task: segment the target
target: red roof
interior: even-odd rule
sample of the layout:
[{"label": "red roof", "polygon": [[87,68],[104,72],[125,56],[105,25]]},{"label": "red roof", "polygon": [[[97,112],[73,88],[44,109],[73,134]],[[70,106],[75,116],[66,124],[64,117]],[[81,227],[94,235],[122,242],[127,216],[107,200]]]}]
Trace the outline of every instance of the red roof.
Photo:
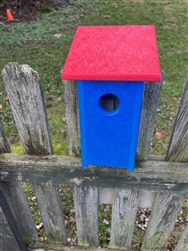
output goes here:
[{"label": "red roof", "polygon": [[130,81],[160,81],[161,76],[155,28],[153,25],[127,25],[125,26],[82,26],[78,27],[75,35],[62,72],[62,79],[81,80],[107,80]]}]

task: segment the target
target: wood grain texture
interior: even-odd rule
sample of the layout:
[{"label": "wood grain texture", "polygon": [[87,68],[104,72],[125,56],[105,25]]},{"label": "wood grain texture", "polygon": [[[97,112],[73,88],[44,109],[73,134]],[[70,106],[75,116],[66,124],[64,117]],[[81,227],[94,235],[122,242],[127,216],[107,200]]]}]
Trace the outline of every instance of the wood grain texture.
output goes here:
[{"label": "wood grain texture", "polygon": [[36,229],[26,198],[21,184],[20,181],[15,181],[11,182],[2,182],[2,187],[5,194],[10,207],[17,224],[20,232],[25,243],[29,244],[33,242],[38,240],[38,235]]},{"label": "wood grain texture", "polygon": [[8,203],[4,194],[2,190],[0,188],[0,225],[2,228],[2,233],[0,230],[0,241],[2,241],[0,247],[3,251],[4,250],[10,251],[8,250],[13,250],[12,247],[16,247],[15,248],[14,250],[21,251],[27,251],[21,235],[18,228],[11,211]]},{"label": "wood grain texture", "polygon": [[171,161],[188,162],[188,76],[187,78],[183,92],[182,94],[181,101],[180,103],[178,112],[175,123],[170,142],[167,154],[166,159],[167,160]]},{"label": "wood grain texture", "polygon": [[138,191],[133,190],[115,189],[115,193],[113,206],[111,231],[110,246],[112,248],[124,248],[130,249],[133,234],[134,230],[134,225],[138,208],[139,195]]},{"label": "wood grain texture", "polygon": [[6,153],[11,152],[8,142],[8,141],[5,135],[2,127],[0,123],[0,153]]},{"label": "wood grain texture", "polygon": [[47,120],[46,110],[44,104],[44,99],[41,87],[41,82],[38,73],[31,68],[27,65],[20,65],[17,63],[8,63],[4,68],[2,72],[4,82],[9,99],[16,124],[20,138],[23,148],[26,153],[35,154],[52,154],[52,149]]},{"label": "wood grain texture", "polygon": [[68,136],[69,154],[72,155],[76,156],[80,156],[80,133],[79,124],[78,105],[77,85],[76,81],[64,80],[63,79],[64,98],[66,113],[67,132]]},{"label": "wood grain texture", "polygon": [[16,240],[14,236],[6,219],[1,207],[0,208],[0,249],[1,251],[5,250],[12,251],[20,251],[19,247]]},{"label": "wood grain texture", "polygon": [[140,160],[147,160],[153,133],[154,127],[157,111],[160,95],[162,83],[163,83],[164,76],[164,72],[162,70],[161,72],[161,82],[146,82],[145,85],[144,96],[142,106],[142,110],[140,124],[139,135],[137,149],[137,159]]},{"label": "wood grain texture", "polygon": [[[39,186],[37,188],[37,200],[40,201],[41,205],[40,210],[42,216],[43,222],[45,222],[45,228],[46,234],[48,237],[48,241],[53,243],[56,239],[58,241],[56,242],[61,242],[65,241],[65,237],[66,237],[65,233],[66,231],[63,219],[64,219],[63,213],[62,210],[57,210],[60,204],[61,206],[62,201],[59,195],[59,187],[55,185],[48,183],[47,185]],[[63,231],[59,231],[63,228],[62,227],[64,228]],[[44,216],[45,218],[44,220],[43,218]],[[56,236],[55,238],[54,240],[54,236]],[[53,208],[52,206],[53,203]]]},{"label": "wood grain texture", "polygon": [[83,246],[91,246],[98,247],[98,188],[88,187],[76,187],[78,186],[74,187],[74,200],[76,217],[77,231],[78,245]]},{"label": "wood grain texture", "polygon": [[137,162],[136,167],[134,172],[128,172],[126,169],[95,166],[88,168],[82,168],[81,159],[70,156],[58,156],[52,155],[40,157],[42,156],[25,155],[10,153],[0,154],[0,179],[4,181],[21,181],[43,183],[62,184],[72,186],[82,186],[105,187],[143,190],[156,192],[160,191],[183,194],[188,194],[188,163],[179,163],[163,161],[152,161],[152,160]]},{"label": "wood grain texture", "polygon": [[[166,193],[158,193],[155,199],[154,205],[149,223],[142,246],[142,251],[159,250],[163,250],[173,228],[177,218],[179,212],[182,206],[185,199],[185,195],[178,195]],[[183,93],[176,121],[169,148],[166,158],[166,160],[178,162],[187,162],[188,158],[188,112],[188,80],[187,81]]]},{"label": "wood grain texture", "polygon": [[188,223],[187,226],[186,226],[182,235],[175,249],[175,251],[188,251]]},{"label": "wood grain texture", "polygon": [[176,194],[162,193],[158,193],[156,196],[152,210],[152,211],[147,229],[142,245],[142,251],[163,251],[176,221],[186,197],[181,195]]},{"label": "wood grain texture", "polygon": [[[25,242],[29,244],[33,241],[37,241],[38,237],[35,225],[33,220],[31,214],[22,186],[20,182],[12,181],[14,182],[1,182],[1,188],[6,196],[6,198],[8,202],[13,215],[18,226],[18,228]],[[3,129],[0,125],[0,152],[10,152],[10,148],[8,142],[8,141],[3,131]]]},{"label": "wood grain texture", "polygon": [[[7,92],[20,138],[24,151],[29,154],[53,154],[53,151],[50,137],[48,124],[46,111],[40,78],[37,72],[27,65],[21,65],[13,62],[6,65],[3,70],[2,73]],[[34,184],[35,191],[45,230],[50,241],[63,243],[67,243],[61,200],[58,187],[55,190],[53,186],[49,193],[50,187],[46,184]],[[49,208],[53,208],[53,212],[56,216],[52,215]],[[48,200],[48,207],[46,207],[46,203]],[[54,201],[56,206],[54,208]]]}]

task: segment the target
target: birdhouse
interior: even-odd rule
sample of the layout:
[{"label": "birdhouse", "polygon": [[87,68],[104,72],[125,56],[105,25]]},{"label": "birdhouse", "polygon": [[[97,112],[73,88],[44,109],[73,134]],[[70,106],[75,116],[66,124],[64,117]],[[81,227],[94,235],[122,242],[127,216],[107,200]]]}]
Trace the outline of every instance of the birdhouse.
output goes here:
[{"label": "birdhouse", "polygon": [[78,86],[78,97],[80,121],[82,164],[84,168],[90,165],[96,165],[126,168],[130,171],[134,170],[138,137],[144,87],[144,81],[154,82],[159,81],[161,77],[156,38],[155,27],[151,25],[130,25],[126,26],[82,26],[78,27],[75,35],[62,72],[62,79],[69,80],[77,80]]}]

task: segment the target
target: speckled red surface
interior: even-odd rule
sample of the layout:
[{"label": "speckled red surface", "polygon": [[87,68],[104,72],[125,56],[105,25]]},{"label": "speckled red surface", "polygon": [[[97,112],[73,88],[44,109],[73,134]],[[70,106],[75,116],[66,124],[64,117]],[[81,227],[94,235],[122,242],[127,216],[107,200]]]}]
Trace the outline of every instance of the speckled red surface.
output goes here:
[{"label": "speckled red surface", "polygon": [[100,80],[104,80],[151,81],[160,81],[160,67],[158,55],[155,27],[151,25],[129,25],[127,26],[82,26],[78,27],[75,35],[66,61],[62,73],[62,78],[65,79]]}]

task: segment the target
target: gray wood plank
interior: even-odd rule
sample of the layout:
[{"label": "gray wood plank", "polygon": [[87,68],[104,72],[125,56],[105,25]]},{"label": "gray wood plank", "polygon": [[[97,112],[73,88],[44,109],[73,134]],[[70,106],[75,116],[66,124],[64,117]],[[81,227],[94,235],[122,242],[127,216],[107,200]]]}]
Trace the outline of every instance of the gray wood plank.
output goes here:
[{"label": "gray wood plank", "polygon": [[115,193],[113,206],[112,219],[111,233],[110,242],[110,247],[114,249],[115,248],[120,248],[120,247],[129,249],[131,245],[133,233],[134,233],[134,228],[138,207],[139,195],[138,191],[134,190],[115,189]]},{"label": "gray wood plank", "polygon": [[98,188],[88,187],[74,187],[74,199],[75,207],[76,219],[77,229],[78,245],[83,246],[92,246],[97,247],[98,245]]},{"label": "gray wood plank", "polygon": [[60,231],[65,227],[64,224],[64,220],[63,222],[64,217],[62,209],[58,210],[61,204],[62,204],[61,199],[59,195],[59,187],[56,185],[48,183],[47,185],[43,184],[42,186],[38,185],[37,188],[37,200],[39,201],[40,205],[40,211],[43,219],[44,216],[46,218],[42,221],[45,222],[45,228],[46,234],[48,237],[48,241],[55,242],[65,242],[65,231],[67,230]]},{"label": "gray wood plank", "polygon": [[1,251],[5,250],[12,251],[20,251],[19,247],[16,240],[14,236],[6,219],[1,207],[0,208],[0,241],[0,249]]},{"label": "gray wood plank", "polygon": [[10,63],[5,65],[2,71],[4,82],[11,106],[11,107],[15,121],[23,148],[26,153],[35,154],[47,154],[52,153],[52,148],[51,141],[49,135],[49,130],[47,120],[46,109],[45,109],[43,93],[42,94],[40,78],[37,72],[35,71],[27,65],[20,65],[17,63]]},{"label": "gray wood plank", "polygon": [[0,188],[0,217],[1,215],[0,221],[2,229],[2,234],[0,234],[0,239],[2,242],[2,246],[0,246],[3,250],[7,250],[8,251],[11,245],[14,247],[15,244],[15,250],[23,251],[27,251],[21,235],[18,228],[11,211],[5,196],[2,190]]},{"label": "gray wood plank", "polygon": [[186,227],[187,228],[185,228],[183,233],[175,249],[175,251],[188,251],[188,223]]},{"label": "gray wood plank", "polygon": [[181,163],[162,161],[154,161],[150,160],[137,162],[135,172],[128,172],[127,169],[97,166],[93,166],[89,168],[82,168],[81,159],[70,156],[56,156],[54,155],[44,156],[24,155],[20,154],[6,153],[0,155],[0,179],[4,181],[13,181],[18,180],[28,182],[62,184],[70,186],[82,186],[104,187],[145,190],[157,192],[161,191],[173,193],[188,194],[188,163]]},{"label": "gray wood plank", "polygon": [[187,78],[183,92],[182,94],[181,101],[180,103],[178,112],[175,123],[170,142],[166,158],[166,160],[171,161],[188,162],[188,76]]},{"label": "gray wood plank", "polygon": [[163,193],[158,193],[155,200],[147,229],[142,245],[142,251],[149,251],[160,250],[162,251],[164,249],[176,221],[179,213],[186,197],[186,195],[182,196],[182,195]]},{"label": "gray wood plank", "polygon": [[[30,210],[21,184],[20,182],[13,181],[15,182],[1,182],[1,187],[4,193],[5,194],[11,210],[15,219],[22,237],[27,244],[29,244],[34,241],[38,241],[38,237],[34,222],[32,218]],[[6,152],[10,152],[10,148],[8,142],[8,141],[3,131],[3,129],[1,125],[0,128],[0,151],[1,153]]]},{"label": "gray wood plank", "polygon": [[162,85],[164,77],[164,73],[165,72],[161,71],[161,81],[159,82],[146,82],[145,85],[144,96],[142,106],[141,120],[140,123],[139,136],[137,148],[137,159],[140,160],[145,160],[148,158],[148,154],[150,149],[150,145],[152,138],[157,111],[160,95]]},{"label": "gray wood plank", "polygon": [[33,241],[37,241],[38,239],[38,235],[36,229],[26,198],[21,184],[20,181],[14,181],[12,182],[2,182],[2,187],[12,212],[14,216],[20,232],[24,241],[27,245],[31,244]]},{"label": "gray wood plank", "polygon": [[79,124],[78,105],[77,86],[77,85],[76,81],[64,80],[63,79],[64,99],[66,111],[67,132],[68,137],[69,153],[71,155],[80,156],[80,133]]},{"label": "gray wood plank", "polygon": [[5,135],[1,124],[0,125],[0,153],[6,153],[11,152],[10,147],[8,143],[8,141]]},{"label": "gray wood plank", "polygon": [[[45,105],[39,74],[27,65],[20,65],[17,63],[12,62],[4,66],[2,73],[6,89],[9,99],[16,124],[22,145],[25,153],[32,154],[41,154],[45,155],[53,153],[49,130]],[[54,186],[49,194],[50,187],[46,184],[34,184],[35,191],[45,230],[49,241],[56,242],[66,243],[66,234],[64,221],[61,200],[58,188],[54,189]],[[52,212],[47,208],[53,208],[53,213],[55,213],[56,217],[50,214]],[[48,200],[48,207],[44,206]],[[55,202],[56,207],[54,207],[54,200]]]},{"label": "gray wood plank", "polygon": [[[149,223],[148,228],[146,232],[142,246],[142,251],[149,250],[155,250],[158,248],[160,251],[164,248],[176,221],[178,215],[183,205],[185,199],[185,195],[164,193],[158,193],[155,199],[154,205]],[[167,155],[165,160],[171,161],[182,162],[186,162],[188,155],[187,147],[188,141],[188,94],[188,82],[187,80],[184,90],[181,101],[171,141]],[[174,181],[176,180],[174,177]]]}]

